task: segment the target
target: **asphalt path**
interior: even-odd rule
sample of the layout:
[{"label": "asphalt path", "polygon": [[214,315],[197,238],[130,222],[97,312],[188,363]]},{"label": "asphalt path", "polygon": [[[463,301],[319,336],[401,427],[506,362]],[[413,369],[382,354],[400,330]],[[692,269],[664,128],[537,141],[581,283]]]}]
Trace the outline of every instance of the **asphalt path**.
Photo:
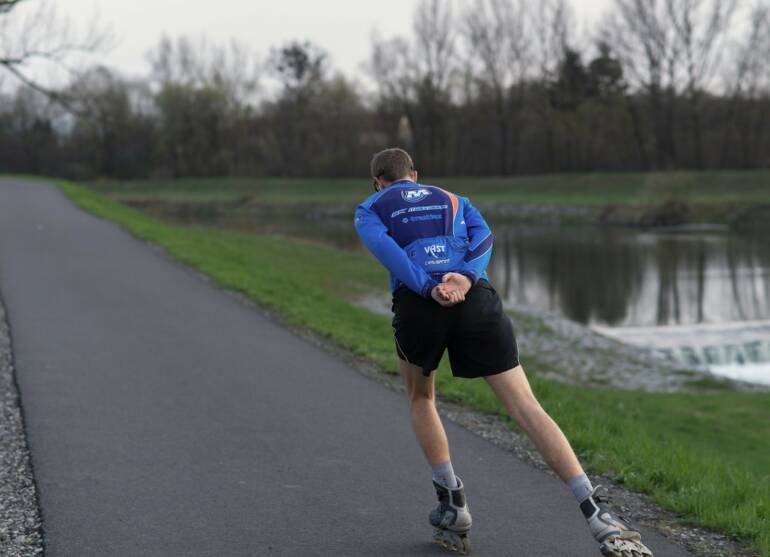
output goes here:
[{"label": "asphalt path", "polygon": [[[291,333],[112,224],[79,211],[54,186],[0,179],[0,292],[7,306],[19,385],[42,508],[47,556],[53,557],[120,556],[416,556],[448,554],[431,543],[427,514],[435,502],[429,472],[411,432],[403,397],[357,372],[341,360]],[[470,432],[447,423],[455,467],[464,480],[474,520],[472,535],[475,556],[595,556],[600,554],[570,493],[561,483]],[[658,557],[688,555],[653,533],[644,531],[644,539]]]}]

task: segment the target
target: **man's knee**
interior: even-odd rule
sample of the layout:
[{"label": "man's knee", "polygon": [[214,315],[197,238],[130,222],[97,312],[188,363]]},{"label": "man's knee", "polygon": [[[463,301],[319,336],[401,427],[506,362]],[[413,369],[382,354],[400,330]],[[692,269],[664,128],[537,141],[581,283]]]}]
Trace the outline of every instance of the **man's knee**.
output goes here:
[{"label": "man's knee", "polygon": [[546,413],[532,391],[528,390],[522,390],[516,393],[509,408],[515,420],[519,422],[532,422],[541,419]]},{"label": "man's knee", "polygon": [[433,372],[429,377],[425,377],[420,368],[402,361],[400,367],[406,389],[407,397],[411,403],[419,403],[427,401],[433,401],[435,394]]},{"label": "man's knee", "polygon": [[546,420],[550,419],[548,415],[534,396],[527,397],[518,404],[515,410],[515,415],[511,417],[526,430]]},{"label": "man's knee", "polygon": [[536,417],[544,412],[532,390],[521,365],[513,369],[497,375],[488,376],[486,379],[498,397],[505,405],[512,417],[518,421],[532,417]]},{"label": "man's knee", "polygon": [[435,396],[435,390],[433,382],[431,378],[426,378],[421,375],[417,377],[412,377],[410,381],[407,382],[407,394],[410,404],[423,404],[427,402],[433,403]]}]

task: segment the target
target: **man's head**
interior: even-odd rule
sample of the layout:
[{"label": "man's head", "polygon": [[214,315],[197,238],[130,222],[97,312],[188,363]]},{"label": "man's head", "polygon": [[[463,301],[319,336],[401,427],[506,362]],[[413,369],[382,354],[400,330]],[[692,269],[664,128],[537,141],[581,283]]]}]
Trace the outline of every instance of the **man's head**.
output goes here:
[{"label": "man's head", "polygon": [[377,153],[372,157],[371,164],[371,172],[374,183],[375,190],[378,191],[394,182],[401,180],[406,180],[417,181],[417,173],[410,155],[402,149],[398,148],[390,148]]}]

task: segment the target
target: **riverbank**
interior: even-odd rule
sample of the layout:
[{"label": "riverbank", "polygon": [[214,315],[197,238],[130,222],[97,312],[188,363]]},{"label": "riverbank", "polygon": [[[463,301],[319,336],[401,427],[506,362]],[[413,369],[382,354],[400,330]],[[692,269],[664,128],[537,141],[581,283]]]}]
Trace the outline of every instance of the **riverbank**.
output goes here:
[{"label": "riverbank", "polygon": [[[561,424],[580,456],[592,471],[604,474],[634,490],[649,494],[657,503],[680,514],[683,519],[723,531],[754,546],[762,555],[770,555],[770,535],[766,507],[770,492],[767,471],[770,467],[770,457],[765,449],[770,439],[770,396],[766,393],[744,393],[704,386],[696,393],[649,393],[567,385],[539,375],[536,370],[547,367],[533,354],[529,365],[533,387],[547,411]],[[206,274],[225,287],[237,291],[282,316],[288,326],[309,329],[387,373],[394,373],[395,362],[390,337],[389,319],[356,306],[354,300],[381,291],[387,275],[366,257],[306,242],[203,228],[172,227],[73,184],[59,183],[62,190],[84,209],[115,221],[138,237],[155,243],[182,262]],[[511,427],[494,397],[481,383],[454,380],[443,362],[438,375],[438,390],[446,399],[500,417]]]},{"label": "riverbank", "polygon": [[[528,223],[551,224],[598,224],[651,227],[709,223],[738,228],[766,227],[770,219],[770,170],[746,171],[661,172],[647,173],[591,173],[509,177],[449,178],[423,177],[424,183],[435,183],[471,198],[488,217],[509,218]],[[280,210],[300,210],[324,216],[336,215],[348,217],[354,208],[369,191],[367,181],[363,179],[220,178],[185,178],[91,182],[88,187],[124,202],[147,205],[158,204],[188,205],[188,210],[216,211],[218,206],[241,206],[254,212]]]}]

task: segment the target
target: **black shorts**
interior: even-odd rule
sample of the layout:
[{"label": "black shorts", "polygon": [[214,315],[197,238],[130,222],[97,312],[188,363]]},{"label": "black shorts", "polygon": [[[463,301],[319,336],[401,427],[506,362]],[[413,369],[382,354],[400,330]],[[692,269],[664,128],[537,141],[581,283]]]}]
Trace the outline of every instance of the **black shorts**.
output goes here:
[{"label": "black shorts", "polygon": [[403,360],[421,367],[425,376],[436,369],[446,348],[448,351],[452,372],[455,377],[472,378],[493,375],[519,366],[518,351],[510,319],[503,311],[502,304],[496,290],[484,279],[477,282],[466,295],[465,301],[452,307],[445,308],[432,299],[428,300],[404,287],[397,290],[393,297],[393,326],[397,355]]}]

